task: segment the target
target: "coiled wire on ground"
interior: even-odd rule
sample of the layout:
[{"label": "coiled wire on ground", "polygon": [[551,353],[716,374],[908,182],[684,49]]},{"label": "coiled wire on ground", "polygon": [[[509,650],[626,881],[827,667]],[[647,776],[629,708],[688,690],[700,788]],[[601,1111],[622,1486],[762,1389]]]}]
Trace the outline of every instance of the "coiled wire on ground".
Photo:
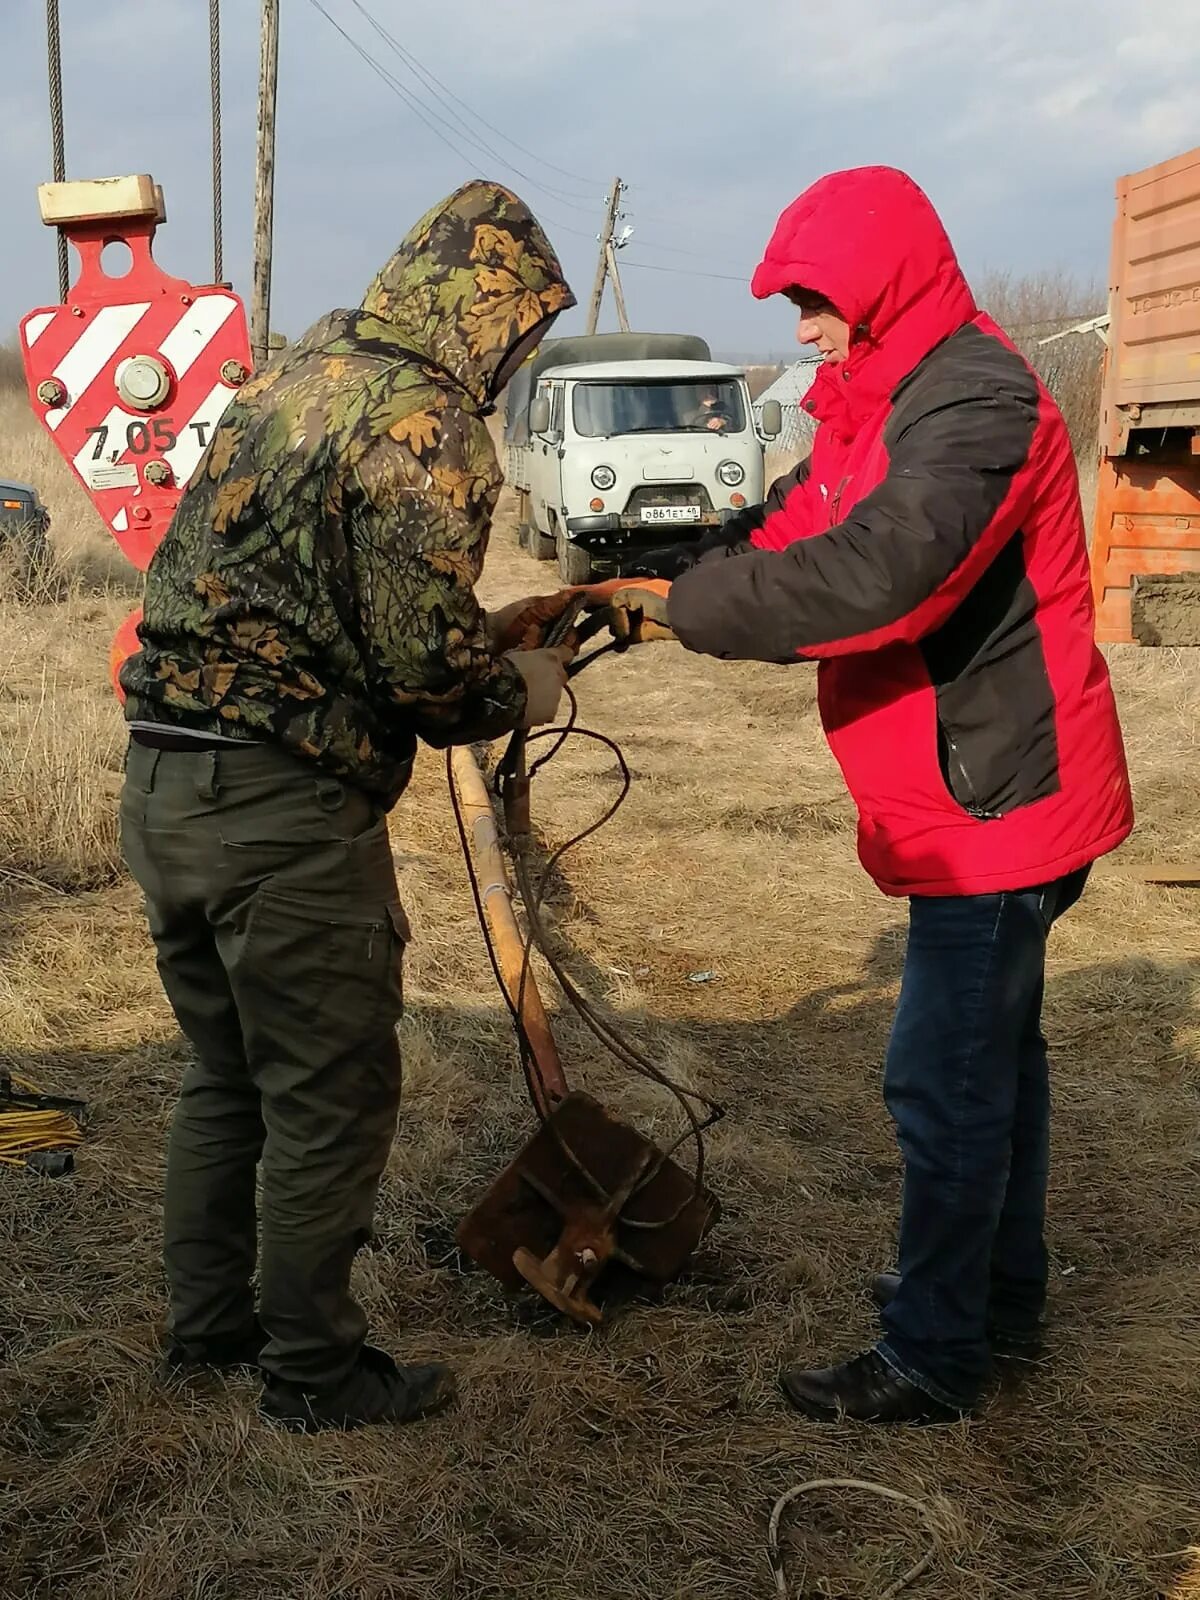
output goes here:
[{"label": "coiled wire on ground", "polygon": [[0,1163],[16,1167],[39,1164],[28,1159],[72,1151],[82,1143],[83,1134],[78,1122],[67,1107],[82,1107],[82,1103],[44,1095],[34,1084],[14,1074],[5,1074],[0,1079]]}]

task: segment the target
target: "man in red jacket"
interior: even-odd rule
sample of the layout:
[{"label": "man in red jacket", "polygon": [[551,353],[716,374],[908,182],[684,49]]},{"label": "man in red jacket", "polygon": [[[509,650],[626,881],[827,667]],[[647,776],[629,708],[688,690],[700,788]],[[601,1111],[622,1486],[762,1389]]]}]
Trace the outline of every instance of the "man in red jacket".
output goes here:
[{"label": "man in red jacket", "polygon": [[818,662],[819,705],[831,747],[859,809],[859,858],[885,894],[910,898],[910,938],[884,1076],[887,1104],[897,1126],[905,1170],[898,1271],[874,1280],[885,1333],[874,1349],[827,1369],[785,1369],[783,1389],[804,1414],[885,1422],[949,1420],[973,1409],[996,1357],[1037,1355],[1048,1273],[1043,1231],[1049,1148],[1048,1062],[1040,1025],[1047,932],[1081,892],[1091,863],[1129,835],[1133,817],[1122,741],[1106,666],[1096,647],[1077,473],[1064,420],[1047,391],[998,327],[977,308],[934,207],[909,177],[889,168],[869,168],[828,175],[784,211],[752,283],[756,297],[784,294],[800,309],[799,343],[816,345],[825,361],[805,403],[819,424],[811,457],[708,543],[659,552],[636,570],[660,581],[616,596],[616,630],[636,639],[669,630],[691,650],[727,659]]}]

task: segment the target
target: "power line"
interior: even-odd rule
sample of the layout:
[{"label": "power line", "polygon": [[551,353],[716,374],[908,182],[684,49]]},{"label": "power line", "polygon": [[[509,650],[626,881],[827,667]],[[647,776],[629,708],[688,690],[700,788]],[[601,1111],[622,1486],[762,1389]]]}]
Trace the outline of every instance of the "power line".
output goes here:
[{"label": "power line", "polygon": [[[701,278],[749,284],[750,279],[742,276],[668,266],[662,264],[633,260],[623,256],[623,265],[634,270],[643,270],[693,278]],[[1082,320],[1092,315],[1092,311],[1078,311],[1045,318],[1015,322],[1007,326],[1005,330],[1011,336],[1029,333],[1039,329]]]},{"label": "power line", "polygon": [[[540,193],[585,214],[589,208],[534,178],[489,145],[458,119],[453,123],[423,102],[366,48],[356,40],[328,9],[322,0],[309,1],[359,57],[441,142],[471,168],[476,164],[476,156],[458,141],[464,140],[491,159],[508,168]],[[371,14],[361,0],[349,0],[372,27],[403,59],[408,58],[435,84],[467,109],[471,110],[393,37]],[[593,242],[598,235],[567,223],[540,205],[537,212],[558,232]],[[639,239],[647,250],[698,260],[714,260],[711,254]],[[520,150],[525,149],[472,111],[480,122]],[[651,270],[668,271],[666,267],[654,268],[650,263],[630,262],[633,266]],[[721,278],[725,274],[697,272],[685,275]],[[437,96],[452,116],[456,115],[442,96]]]},{"label": "power line", "polygon": [[600,189],[604,186],[598,181],[560,167],[521,144],[485,118],[460,97],[396,39],[371,13],[361,0],[350,0],[371,26],[414,72],[420,76],[439,100],[449,108],[448,103],[439,90],[482,126],[523,154],[588,191]]},{"label": "power line", "polygon": [[743,276],[719,273],[648,263],[624,258],[623,265],[630,268],[663,273],[691,278],[702,278],[733,282],[748,285],[750,280]]},{"label": "power line", "polygon": [[317,10],[363,61],[396,94],[404,100],[426,126],[462,160],[472,168],[475,164],[475,158],[464,151],[447,136],[430,123],[419,104],[391,73],[379,63],[348,33],[319,0],[310,0],[310,4]]},{"label": "power line", "polygon": [[665,253],[687,259],[719,264],[738,265],[729,258],[714,255],[709,251],[694,250],[663,244],[638,233],[636,239],[631,236],[629,243],[639,248],[649,250],[655,253]]},{"label": "power line", "polygon": [[535,189],[574,209],[587,212],[590,208],[554,192],[490,147],[468,128],[450,123],[435,110],[423,102],[354,38],[332,15],[321,0],[309,0],[360,57],[409,107],[435,136],[442,140],[458,157],[472,167],[476,165],[477,155],[465,152],[457,140],[464,139],[487,157],[508,168]]}]

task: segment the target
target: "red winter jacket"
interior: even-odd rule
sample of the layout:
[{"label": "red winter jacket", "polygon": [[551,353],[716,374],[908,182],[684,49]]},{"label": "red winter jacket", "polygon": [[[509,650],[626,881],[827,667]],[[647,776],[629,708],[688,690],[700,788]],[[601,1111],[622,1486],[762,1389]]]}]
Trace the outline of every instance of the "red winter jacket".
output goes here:
[{"label": "red winter jacket", "polygon": [[797,287],[825,296],[854,329],[847,361],[822,367],[806,403],[819,422],[812,457],[706,547],[681,548],[651,569],[674,578],[668,609],[673,629],[689,649],[727,658],[785,661],[819,658],[819,703],[829,742],[859,809],[859,858],[884,892],[895,895],[971,894],[1031,887],[1073,871],[1116,847],[1131,832],[1132,809],[1122,740],[1106,666],[1097,648],[1077,475],[1066,427],[1050,395],[998,327],[978,309],[931,203],[909,178],[889,168],[868,168],[823,178],[783,213],[753,281],[758,298]]}]

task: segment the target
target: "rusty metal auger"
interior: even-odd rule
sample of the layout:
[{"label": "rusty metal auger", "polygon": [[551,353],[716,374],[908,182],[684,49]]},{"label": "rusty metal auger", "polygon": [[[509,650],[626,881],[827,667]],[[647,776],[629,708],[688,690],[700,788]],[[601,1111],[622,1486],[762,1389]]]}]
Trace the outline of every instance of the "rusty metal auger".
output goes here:
[{"label": "rusty metal auger", "polygon": [[[575,1322],[595,1327],[603,1316],[591,1293],[605,1268],[615,1263],[654,1283],[675,1278],[719,1215],[719,1203],[704,1185],[704,1131],[723,1114],[720,1106],[701,1093],[678,1085],[628,1040],[578,989],[547,936],[541,912],[548,880],[565,852],[609,822],[629,791],[629,773],[619,749],[608,737],[578,726],[575,697],[566,727],[514,734],[496,773],[506,842],[528,928],[521,934],[492,793],[472,750],[460,746],[447,757],[450,788],[479,917],[492,966],[514,1021],[527,1087],[541,1125],[460,1224],[456,1237],[463,1252],[513,1291],[529,1286]],[[534,947],[544,958],[565,1000],[604,1047],[628,1069],[655,1082],[675,1096],[689,1125],[665,1151],[587,1094],[570,1088],[531,964]],[[552,853],[535,880],[530,800],[531,779],[573,735],[598,741],[614,751],[624,779],[618,799],[597,822]],[[582,599],[551,628],[546,643],[585,643],[607,625],[605,612],[576,625]],[[690,1174],[671,1158],[688,1139],[696,1144],[695,1168]],[[551,751],[529,768],[528,747],[536,740],[554,740]],[[611,649],[611,644],[572,662],[571,677]]]}]

